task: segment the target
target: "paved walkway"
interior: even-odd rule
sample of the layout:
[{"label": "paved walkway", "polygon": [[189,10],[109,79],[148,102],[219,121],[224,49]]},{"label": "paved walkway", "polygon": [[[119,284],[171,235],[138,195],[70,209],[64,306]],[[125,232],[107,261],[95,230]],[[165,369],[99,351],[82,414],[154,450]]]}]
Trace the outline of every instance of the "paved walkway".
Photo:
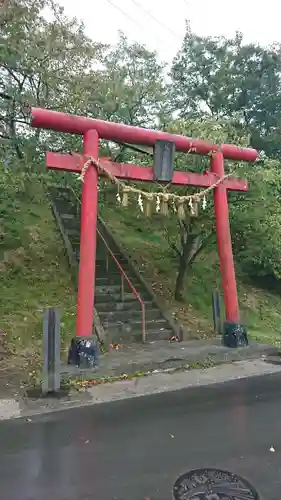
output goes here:
[{"label": "paved walkway", "polygon": [[[213,339],[209,340],[198,340],[182,342],[178,342],[158,341],[153,343],[141,344],[136,344],[129,346],[123,346],[117,352],[114,348],[108,353],[101,356],[99,367],[93,374],[94,377],[100,376],[101,377],[118,376],[125,373],[144,372],[154,370],[177,369],[199,367],[208,367],[216,364],[248,359],[255,359],[261,356],[266,356],[278,350],[274,346],[261,344],[254,342],[250,342],[249,346],[244,348],[231,349],[223,346],[221,343],[221,338]],[[74,368],[71,372],[76,373]],[[69,367],[64,367],[68,371]]]}]

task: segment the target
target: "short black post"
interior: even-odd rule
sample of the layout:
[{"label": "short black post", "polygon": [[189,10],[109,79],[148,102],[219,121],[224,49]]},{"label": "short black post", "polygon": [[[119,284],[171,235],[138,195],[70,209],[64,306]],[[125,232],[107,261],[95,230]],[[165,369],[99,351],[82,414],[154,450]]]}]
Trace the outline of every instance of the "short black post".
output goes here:
[{"label": "short black post", "polygon": [[59,310],[55,308],[47,308],[44,314],[43,331],[43,357],[44,355],[43,364],[42,389],[43,396],[49,393],[59,392],[60,388],[60,317]]},{"label": "short black post", "polygon": [[218,290],[216,290],[212,292],[212,303],[213,319],[214,329],[214,333],[220,334],[222,333],[221,322],[221,317],[220,300],[220,296]]}]

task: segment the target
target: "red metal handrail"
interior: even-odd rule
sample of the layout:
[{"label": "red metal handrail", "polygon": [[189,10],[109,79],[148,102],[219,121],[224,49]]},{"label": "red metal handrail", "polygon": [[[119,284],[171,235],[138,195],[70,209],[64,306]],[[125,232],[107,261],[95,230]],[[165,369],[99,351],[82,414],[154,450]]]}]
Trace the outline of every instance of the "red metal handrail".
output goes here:
[{"label": "red metal handrail", "polygon": [[124,294],[124,290],[123,277],[126,280],[133,293],[137,299],[140,304],[141,308],[142,320],[142,341],[145,342],[146,340],[145,316],[145,305],[139,294],[134,287],[131,282],[118,260],[112,251],[109,247],[105,239],[102,235],[98,229],[97,230],[98,236],[100,237],[108,252],[110,254],[119,270],[121,275],[121,293],[122,299]]}]

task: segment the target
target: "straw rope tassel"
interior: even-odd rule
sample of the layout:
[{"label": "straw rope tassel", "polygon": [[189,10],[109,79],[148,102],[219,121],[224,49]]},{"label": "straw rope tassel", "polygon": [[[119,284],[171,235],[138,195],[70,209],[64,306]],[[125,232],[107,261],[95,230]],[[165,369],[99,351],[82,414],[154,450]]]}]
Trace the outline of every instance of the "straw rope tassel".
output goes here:
[{"label": "straw rope tassel", "polygon": [[162,195],[161,206],[161,213],[166,216],[167,216],[169,212],[168,203],[169,199],[169,195],[167,193],[163,193]]},{"label": "straw rope tassel", "polygon": [[129,196],[128,197],[129,189],[128,191],[127,186],[123,186],[122,193],[123,194],[122,199],[122,205],[123,207],[127,207],[128,206],[128,202]]},{"label": "straw rope tassel", "polygon": [[184,198],[180,198],[178,201],[178,210],[177,208],[178,217],[180,220],[184,220],[186,215],[184,206],[185,200]]},{"label": "straw rope tassel", "polygon": [[152,212],[153,194],[148,192],[145,198],[145,214],[147,217],[151,217],[152,213]]}]

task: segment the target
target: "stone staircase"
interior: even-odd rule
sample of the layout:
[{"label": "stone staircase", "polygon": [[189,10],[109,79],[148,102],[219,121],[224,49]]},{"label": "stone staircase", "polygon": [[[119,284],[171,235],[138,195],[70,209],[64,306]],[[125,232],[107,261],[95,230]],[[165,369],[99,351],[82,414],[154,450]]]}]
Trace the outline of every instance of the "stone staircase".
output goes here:
[{"label": "stone staircase", "polygon": [[[145,307],[145,327],[146,341],[167,340],[178,333],[177,327],[165,312],[161,310],[155,297],[131,262],[120,249],[104,223],[99,218],[98,228],[96,263],[95,310],[109,343],[130,343],[142,341],[143,323],[142,309],[140,302],[136,296],[138,294]],[[70,189],[51,189],[52,209],[63,239],[71,266],[77,271],[79,260],[80,226],[80,216],[78,206]]]}]

